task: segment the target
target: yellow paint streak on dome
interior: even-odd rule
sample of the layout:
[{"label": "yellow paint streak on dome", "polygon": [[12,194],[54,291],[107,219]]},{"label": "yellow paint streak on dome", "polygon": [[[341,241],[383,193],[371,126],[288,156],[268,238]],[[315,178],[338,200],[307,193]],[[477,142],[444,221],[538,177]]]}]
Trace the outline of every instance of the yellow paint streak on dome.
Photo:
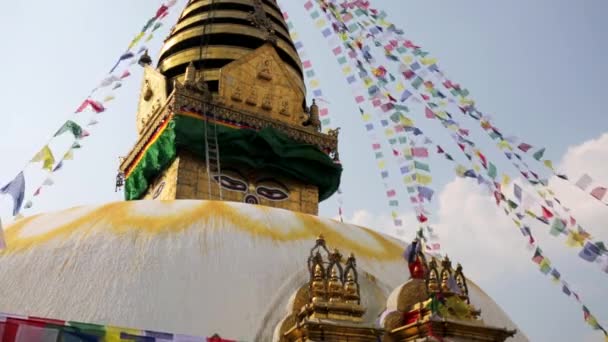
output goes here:
[{"label": "yellow paint streak on dome", "polygon": [[138,206],[144,209],[145,202],[120,202],[107,204],[91,211],[67,223],[37,235],[23,237],[20,232],[29,224],[35,224],[34,219],[44,219],[43,214],[23,219],[8,227],[5,234],[8,248],[0,252],[0,255],[24,251],[57,238],[65,240],[69,235],[79,233],[83,239],[95,231],[102,229],[120,236],[135,231],[148,234],[176,233],[196,226],[207,233],[211,230],[224,226],[217,222],[223,221],[228,226],[256,237],[271,239],[276,242],[284,242],[314,239],[320,232],[324,235],[329,244],[345,251],[354,252],[357,256],[385,260],[397,260],[401,257],[402,248],[399,244],[380,234],[370,230],[353,226],[345,226],[349,229],[361,229],[376,242],[371,244],[363,243],[352,239],[317,217],[293,212],[287,215],[293,215],[293,219],[280,222],[283,226],[279,227],[277,222],[273,222],[273,216],[278,209],[268,209],[260,206],[254,209],[264,213],[267,219],[253,219],[237,206],[224,202],[205,201],[200,203],[194,202],[191,207],[172,210],[163,215],[147,215],[139,213]]}]

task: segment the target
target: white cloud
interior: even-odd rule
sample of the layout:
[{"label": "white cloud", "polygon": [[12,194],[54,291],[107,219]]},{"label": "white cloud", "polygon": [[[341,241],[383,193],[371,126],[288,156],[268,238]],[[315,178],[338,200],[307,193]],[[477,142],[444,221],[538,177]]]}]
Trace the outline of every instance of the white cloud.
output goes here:
[{"label": "white cloud", "polygon": [[[503,279],[506,272],[511,274],[531,271],[530,259],[532,252],[527,247],[527,240],[513,223],[495,203],[491,195],[473,181],[468,179],[456,178],[445,186],[438,196],[439,209],[435,214],[432,221],[434,227],[439,236],[443,253],[447,253],[454,261],[462,263],[468,275],[479,282],[498,281]],[[555,178],[549,183],[564,205],[570,208],[573,216],[589,231],[597,238],[603,241],[608,240],[608,231],[603,228],[608,219],[608,208],[595,200],[570,183]],[[586,172],[608,185],[608,166],[605,162],[608,158],[608,133],[599,137],[569,148],[559,165],[561,170],[576,176]],[[552,256],[559,257],[576,258],[576,250],[564,248],[565,236],[553,237],[548,235],[547,226],[529,222],[536,238],[550,251]],[[382,232],[395,236],[395,231],[392,227],[392,218],[387,213],[376,215],[366,210],[356,210],[351,218],[346,218],[347,222],[377,229]],[[403,214],[405,231],[411,233],[413,227],[418,227],[413,213]],[[539,212],[539,204],[535,204],[535,211]],[[409,239],[411,234],[399,238]],[[514,181],[523,184],[519,178]],[[512,188],[508,192],[512,198]]]}]

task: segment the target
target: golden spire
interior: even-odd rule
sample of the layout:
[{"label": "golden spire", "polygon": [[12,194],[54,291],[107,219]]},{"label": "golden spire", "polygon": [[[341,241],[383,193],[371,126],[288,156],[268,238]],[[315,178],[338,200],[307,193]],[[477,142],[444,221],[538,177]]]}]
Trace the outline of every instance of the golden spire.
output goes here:
[{"label": "golden spire", "polygon": [[158,69],[168,78],[168,86],[172,85],[174,80],[183,80],[186,69],[190,62],[195,62],[212,92],[217,92],[220,68],[260,47],[270,39],[284,64],[292,75],[294,80],[304,89],[302,69],[300,60],[279,7],[275,1],[245,0],[191,0],[187,4],[173,30],[165,42],[160,54]]}]

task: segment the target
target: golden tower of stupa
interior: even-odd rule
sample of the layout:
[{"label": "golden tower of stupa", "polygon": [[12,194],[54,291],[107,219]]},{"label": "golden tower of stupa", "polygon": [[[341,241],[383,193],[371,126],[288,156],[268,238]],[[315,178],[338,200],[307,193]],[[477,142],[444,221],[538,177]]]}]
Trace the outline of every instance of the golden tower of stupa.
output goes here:
[{"label": "golden tower of stupa", "polygon": [[[137,116],[139,141],[120,167],[126,178],[126,199],[216,199],[260,204],[313,214],[317,213],[319,201],[329,197],[338,187],[341,171],[337,151],[337,132],[322,133],[316,104],[307,106],[301,64],[278,6],[274,1],[250,0],[199,0],[189,2],[162,48],[157,68],[152,67],[148,56],[143,57],[145,72]],[[172,146],[149,147],[154,139],[162,140],[172,134]],[[174,123],[171,132],[164,131],[159,139],[158,130],[169,121]],[[160,154],[160,159],[146,164],[147,154]],[[167,156],[166,148],[173,149]]]}]

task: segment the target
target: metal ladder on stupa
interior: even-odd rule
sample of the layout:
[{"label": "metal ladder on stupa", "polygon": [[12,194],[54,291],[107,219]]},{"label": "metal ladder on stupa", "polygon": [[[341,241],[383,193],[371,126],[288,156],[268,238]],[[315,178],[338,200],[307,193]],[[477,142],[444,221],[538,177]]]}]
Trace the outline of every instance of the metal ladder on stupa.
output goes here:
[{"label": "metal ladder on stupa", "polygon": [[212,185],[213,179],[217,182],[219,197],[220,200],[224,199],[222,195],[221,176],[220,153],[217,135],[217,127],[215,111],[211,111],[210,113],[205,113],[204,127],[205,149],[205,155],[206,169],[208,177],[208,187],[209,195],[211,198]]}]

